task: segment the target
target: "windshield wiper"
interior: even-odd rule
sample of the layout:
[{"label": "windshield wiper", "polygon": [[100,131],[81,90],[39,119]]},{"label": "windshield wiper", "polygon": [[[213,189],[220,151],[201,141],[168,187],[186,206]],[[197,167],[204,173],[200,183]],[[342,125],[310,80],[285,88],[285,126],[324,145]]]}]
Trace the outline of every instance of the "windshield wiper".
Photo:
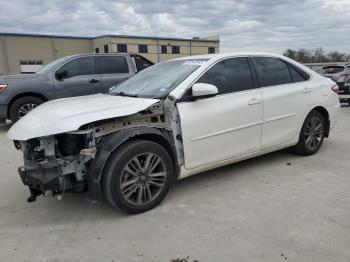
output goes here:
[{"label": "windshield wiper", "polygon": [[133,97],[138,97],[138,95],[134,94],[130,94],[123,92],[117,92],[113,93],[109,93],[112,95],[124,96]]}]

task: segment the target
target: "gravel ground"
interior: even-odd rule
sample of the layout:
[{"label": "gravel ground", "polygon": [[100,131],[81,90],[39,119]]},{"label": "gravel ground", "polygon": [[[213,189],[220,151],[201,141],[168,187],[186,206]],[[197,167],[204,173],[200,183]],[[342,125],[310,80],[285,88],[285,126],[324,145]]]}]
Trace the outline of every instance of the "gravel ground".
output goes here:
[{"label": "gravel ground", "polygon": [[16,151],[5,135],[10,125],[0,126],[0,261],[7,261],[198,261],[307,261],[350,261],[350,115],[350,107],[342,107],[338,124],[317,154],[310,157],[299,157],[287,151],[281,151],[188,178],[176,183],[164,201],[158,208],[144,214],[129,216],[104,204],[92,204],[85,200],[84,195],[65,195],[61,201],[51,198],[40,198],[35,202],[30,204],[26,202],[29,192],[22,184],[17,173],[17,166],[22,165],[21,152]]}]

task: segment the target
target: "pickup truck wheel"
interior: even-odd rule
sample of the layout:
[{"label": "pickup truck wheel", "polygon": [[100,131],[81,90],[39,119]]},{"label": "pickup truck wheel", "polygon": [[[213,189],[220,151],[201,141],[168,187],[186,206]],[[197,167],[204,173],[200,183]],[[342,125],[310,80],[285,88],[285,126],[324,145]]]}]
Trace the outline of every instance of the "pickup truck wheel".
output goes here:
[{"label": "pickup truck wheel", "polygon": [[18,99],[12,104],[10,108],[9,115],[10,120],[14,123],[24,116],[39,105],[43,103],[44,102],[40,99],[36,97],[31,96],[27,96]]},{"label": "pickup truck wheel", "polygon": [[134,214],[144,212],[153,208],[159,204],[164,198],[169,190],[173,177],[173,165],[171,157],[165,148],[154,142],[146,140],[135,139],[124,144],[115,152],[111,156],[105,168],[103,176],[103,191],[106,199],[112,206],[117,207],[128,213]]},{"label": "pickup truck wheel", "polygon": [[297,145],[293,148],[296,153],[300,155],[307,156],[314,154],[319,150],[323,142],[325,133],[325,121],[323,116],[317,111],[311,111],[304,121],[299,137],[299,141]]}]

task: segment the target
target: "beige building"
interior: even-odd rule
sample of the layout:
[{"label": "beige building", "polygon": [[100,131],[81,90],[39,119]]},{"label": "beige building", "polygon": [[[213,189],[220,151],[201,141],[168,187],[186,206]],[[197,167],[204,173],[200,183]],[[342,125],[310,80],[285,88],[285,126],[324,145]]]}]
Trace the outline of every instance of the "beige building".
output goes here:
[{"label": "beige building", "polygon": [[33,73],[51,61],[68,55],[93,52],[98,53],[121,52],[136,53],[142,55],[148,59],[155,63],[179,57],[202,54],[215,53],[219,53],[219,37],[185,39],[181,38],[149,37],[117,35],[106,35],[94,37],[80,37],[49,35],[25,34],[0,33],[0,75],[27,73]]}]

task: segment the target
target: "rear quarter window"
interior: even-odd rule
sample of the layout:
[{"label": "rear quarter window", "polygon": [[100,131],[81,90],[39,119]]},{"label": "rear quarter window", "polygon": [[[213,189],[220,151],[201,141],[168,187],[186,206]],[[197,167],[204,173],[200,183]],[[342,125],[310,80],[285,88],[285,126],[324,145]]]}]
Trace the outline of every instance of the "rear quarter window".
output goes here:
[{"label": "rear quarter window", "polygon": [[292,78],[293,82],[300,82],[308,80],[310,77],[309,75],[300,69],[293,66],[289,64],[288,63],[289,68]]}]

